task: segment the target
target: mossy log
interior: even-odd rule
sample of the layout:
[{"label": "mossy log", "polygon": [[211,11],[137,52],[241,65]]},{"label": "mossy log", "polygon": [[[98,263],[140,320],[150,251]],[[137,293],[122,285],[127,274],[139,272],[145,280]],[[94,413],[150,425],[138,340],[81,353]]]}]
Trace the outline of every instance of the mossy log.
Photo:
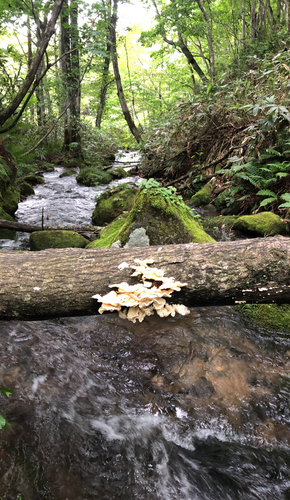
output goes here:
[{"label": "mossy log", "polygon": [[175,245],[121,249],[53,249],[36,252],[22,252],[0,251],[0,319],[36,319],[89,314],[97,314],[100,304],[91,296],[97,293],[103,295],[109,292],[108,285],[125,281],[131,284],[136,283],[136,278],[131,277],[130,265],[134,265],[134,259],[154,258],[154,266],[165,270],[165,276],[173,277],[187,283],[186,287],[180,292],[173,294],[172,301],[192,306],[230,305],[242,302],[253,303],[290,302],[290,239],[278,238],[264,238],[227,242]]}]

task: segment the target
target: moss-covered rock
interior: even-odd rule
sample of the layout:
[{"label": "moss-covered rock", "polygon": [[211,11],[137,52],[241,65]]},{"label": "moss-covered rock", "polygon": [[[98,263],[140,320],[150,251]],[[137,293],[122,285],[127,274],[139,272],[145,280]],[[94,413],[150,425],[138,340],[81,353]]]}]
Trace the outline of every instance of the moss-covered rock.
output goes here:
[{"label": "moss-covered rock", "polygon": [[162,245],[186,243],[212,242],[214,239],[206,233],[194,217],[189,208],[174,195],[167,196],[163,196],[160,189],[144,189],[140,191],[120,233],[117,238],[121,241],[122,247],[126,244],[131,233],[137,228],[141,227],[145,228],[150,241],[150,245]]},{"label": "moss-covered rock", "polygon": [[92,217],[93,224],[102,226],[105,223],[109,223],[125,211],[130,211],[133,205],[134,199],[138,190],[133,184],[124,183],[111,189],[106,190],[97,200],[96,205]]},{"label": "moss-covered rock", "polygon": [[43,184],[45,183],[44,179],[40,175],[30,174],[23,178],[23,181],[31,185],[32,186],[39,184]]},{"label": "moss-covered rock", "polygon": [[88,240],[79,234],[73,231],[63,230],[47,230],[43,231],[38,231],[30,234],[30,250],[37,251],[50,248],[84,248],[87,246]]},{"label": "moss-covered rock", "polygon": [[[6,229],[0,229],[0,239],[10,239],[14,240],[16,237],[16,233],[14,230]],[[14,222],[14,221],[13,217],[8,214],[4,211],[2,207],[0,207],[0,219]]]},{"label": "moss-covered rock", "polygon": [[100,234],[98,239],[88,244],[85,248],[109,248],[114,242],[118,241],[118,237],[128,215],[129,214],[122,214],[107,226],[101,230]]},{"label": "moss-covered rock", "polygon": [[129,174],[125,171],[123,167],[121,167],[115,166],[111,168],[106,171],[115,179],[120,179],[128,177]]},{"label": "moss-covered rock", "polygon": [[22,198],[26,198],[27,196],[35,194],[33,187],[30,184],[26,182],[21,182],[21,184],[19,184],[20,194]]},{"label": "moss-covered rock", "polygon": [[58,176],[61,178],[74,175],[77,175],[78,172],[77,171],[72,169],[69,169],[67,170]]},{"label": "moss-covered rock", "polygon": [[233,226],[237,219],[235,216],[223,216],[221,215],[216,217],[211,217],[203,220],[202,223],[203,227],[207,233],[211,235],[217,241],[221,240],[230,239],[230,233]]},{"label": "moss-covered rock", "polygon": [[248,304],[241,306],[236,306],[236,309],[243,314],[250,318],[258,324],[264,327],[272,329],[286,332],[290,332],[290,305],[288,304],[279,305],[275,304]]},{"label": "moss-covered rock", "polygon": [[107,172],[100,168],[86,167],[82,169],[81,170],[77,176],[76,179],[78,183],[86,186],[91,187],[110,183],[112,179],[112,176]]},{"label": "moss-covered rock", "polygon": [[271,212],[257,213],[259,214],[238,217],[233,225],[233,229],[237,229],[246,233],[262,236],[272,236],[286,232],[286,224],[282,222],[279,216]]},{"label": "moss-covered rock", "polygon": [[18,208],[18,204],[20,199],[20,192],[19,187],[14,184],[10,186],[9,187],[5,192],[0,203],[5,212],[12,216],[14,215]]},{"label": "moss-covered rock", "polygon": [[190,198],[189,204],[197,207],[207,205],[211,203],[213,198],[213,196],[212,192],[213,186],[211,183],[207,183],[206,185]]}]

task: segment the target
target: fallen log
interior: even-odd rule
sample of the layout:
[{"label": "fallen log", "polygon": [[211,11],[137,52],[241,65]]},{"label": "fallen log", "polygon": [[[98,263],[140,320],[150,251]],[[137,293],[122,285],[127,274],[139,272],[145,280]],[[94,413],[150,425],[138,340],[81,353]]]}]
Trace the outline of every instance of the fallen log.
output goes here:
[{"label": "fallen log", "polygon": [[277,237],[252,239],[228,242],[176,245],[120,249],[52,249],[39,252],[13,252],[4,250],[0,252],[0,319],[34,319],[96,314],[100,305],[91,295],[98,294],[104,295],[110,290],[107,285],[124,281],[130,284],[136,283],[137,278],[131,277],[130,265],[134,265],[134,259],[154,258],[154,266],[165,270],[165,276],[171,276],[188,284],[181,292],[174,292],[172,301],[192,306],[230,305],[242,302],[253,303],[290,302],[290,239]]},{"label": "fallen log", "polygon": [[10,229],[12,230],[31,233],[36,231],[49,230],[70,230],[79,233],[84,233],[97,234],[103,228],[96,226],[42,226],[37,226],[21,223],[14,221],[0,220],[0,228]]}]

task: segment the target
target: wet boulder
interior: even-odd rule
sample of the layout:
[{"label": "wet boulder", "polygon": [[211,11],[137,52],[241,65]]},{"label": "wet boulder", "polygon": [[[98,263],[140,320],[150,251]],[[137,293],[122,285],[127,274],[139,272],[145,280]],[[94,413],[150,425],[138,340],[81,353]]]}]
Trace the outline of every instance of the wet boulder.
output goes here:
[{"label": "wet boulder", "polygon": [[92,217],[93,224],[102,226],[106,223],[110,223],[111,222],[122,213],[125,211],[130,211],[133,205],[134,199],[138,191],[135,185],[127,183],[118,185],[112,189],[107,190],[103,193],[100,196],[97,200],[96,205]]},{"label": "wet boulder", "polygon": [[31,233],[30,238],[30,249],[33,251],[38,251],[51,248],[84,248],[88,245],[88,240],[79,234],[73,231],[65,230],[45,230]]},{"label": "wet boulder", "polygon": [[34,195],[35,193],[33,187],[28,183],[24,181],[19,184],[19,186],[21,199],[25,199],[26,197],[30,195]]},{"label": "wet boulder", "polygon": [[58,176],[61,178],[74,175],[76,175],[79,173],[75,170],[73,169],[68,169],[61,174]]},{"label": "wet boulder", "polygon": [[281,218],[277,215],[271,212],[263,212],[258,214],[242,216],[236,219],[232,227],[234,230],[237,229],[244,232],[248,234],[259,236],[272,236],[285,233],[287,229],[287,227],[285,223],[281,221]]},{"label": "wet boulder", "polygon": [[117,166],[111,166],[113,167],[107,170],[110,175],[115,179],[120,179],[128,177],[129,174],[127,173],[123,167]]},{"label": "wet boulder", "polygon": [[32,186],[39,184],[44,184],[45,182],[42,176],[41,175],[29,174],[23,178],[23,181],[31,185]]},{"label": "wet boulder", "polygon": [[112,181],[112,176],[108,172],[104,170],[100,167],[86,167],[82,168],[76,178],[77,182],[80,184],[90,187],[108,184]]},{"label": "wet boulder", "polygon": [[5,192],[0,203],[5,212],[12,216],[14,215],[18,208],[18,204],[20,199],[20,192],[19,187],[14,184],[9,186],[7,190]]}]

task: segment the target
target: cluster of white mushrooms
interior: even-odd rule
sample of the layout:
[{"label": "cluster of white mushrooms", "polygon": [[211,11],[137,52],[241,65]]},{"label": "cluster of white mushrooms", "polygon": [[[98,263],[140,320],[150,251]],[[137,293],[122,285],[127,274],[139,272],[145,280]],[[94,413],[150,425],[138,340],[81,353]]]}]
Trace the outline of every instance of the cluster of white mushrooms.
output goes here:
[{"label": "cluster of white mushrooms", "polygon": [[110,288],[117,288],[117,291],[112,291],[103,297],[97,294],[92,297],[98,300],[102,305],[99,309],[100,314],[106,311],[118,311],[121,318],[126,319],[135,323],[137,319],[141,323],[146,316],[153,315],[155,310],[160,317],[175,316],[175,313],[186,315],[191,311],[185,306],[181,304],[167,304],[165,297],[170,297],[174,291],[180,291],[182,287],[187,285],[187,283],[182,283],[171,277],[170,278],[164,277],[164,271],[156,268],[152,268],[147,265],[154,262],[152,258],[144,261],[136,259],[136,266],[129,266],[135,270],[132,276],[136,276],[141,277],[141,282],[135,285],[129,285],[125,282],[117,284],[109,285]]}]

